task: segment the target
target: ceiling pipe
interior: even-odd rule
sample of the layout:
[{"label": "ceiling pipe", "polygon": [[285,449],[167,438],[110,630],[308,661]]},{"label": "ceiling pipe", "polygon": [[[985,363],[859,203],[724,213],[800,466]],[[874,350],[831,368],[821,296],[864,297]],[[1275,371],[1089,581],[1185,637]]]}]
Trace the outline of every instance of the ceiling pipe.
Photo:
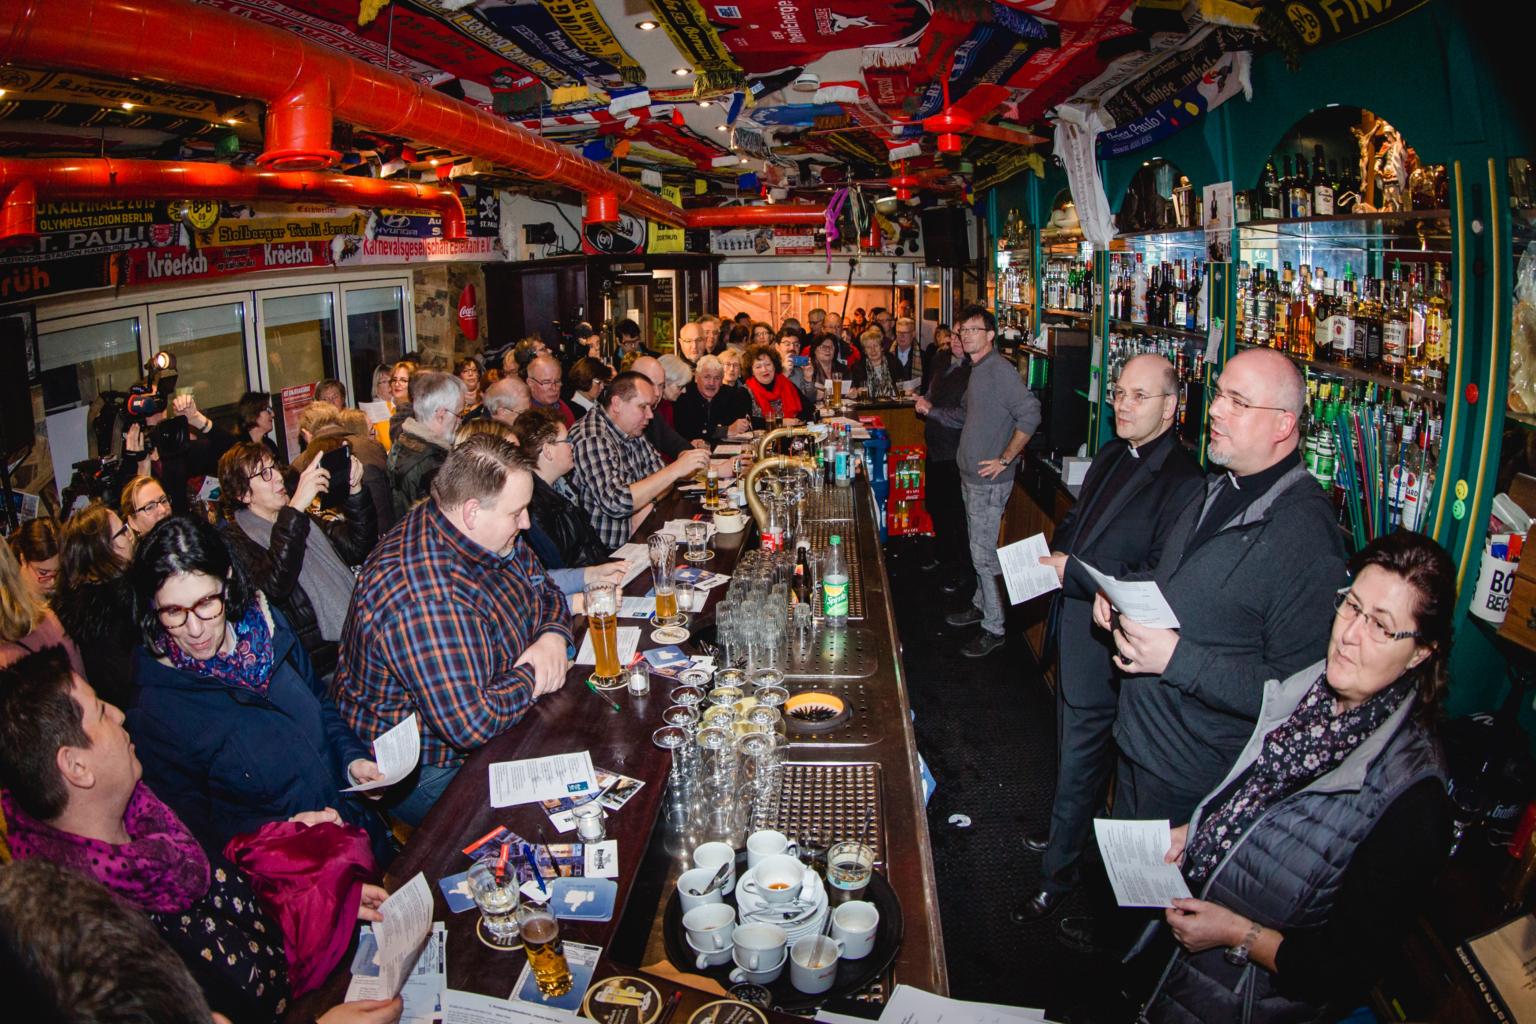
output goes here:
[{"label": "ceiling pipe", "polygon": [[194,198],[213,198],[238,201],[271,200],[290,203],[324,201],[345,206],[429,210],[442,215],[444,238],[461,240],[466,234],[465,212],[454,190],[404,181],[298,171],[284,172],[236,169],[226,164],[96,159],[0,159],[0,193],[6,193],[0,208],[0,243],[11,243],[35,236],[36,200],[144,198],[175,200]]},{"label": "ceiling pipe", "polygon": [[702,208],[689,211],[687,215],[687,226],[691,228],[722,228],[742,226],[774,226],[809,225],[824,226],[826,218],[826,206],[765,204],[761,205]]},{"label": "ceiling pipe", "polygon": [[279,109],[268,116],[268,161],[282,167],[288,159],[323,159],[331,152],[328,125],[336,118],[363,130],[399,136],[510,167],[521,174],[563,185],[584,194],[614,193],[622,210],[667,224],[694,227],[790,222],[751,214],[759,207],[733,207],[733,218],[721,221],[719,210],[685,212],[631,180],[578,155],[563,146],[407,78],[303,39],[300,35],[185,0],[32,0],[0,4],[0,62],[89,71],[133,79],[148,78],[179,86],[256,99]]},{"label": "ceiling pipe", "polygon": [[310,76],[287,94],[268,104],[265,121],[265,149],[255,160],[264,169],[279,171],[314,171],[334,167],[340,160],[340,153],[332,147],[333,127],[328,80],[319,76]]}]

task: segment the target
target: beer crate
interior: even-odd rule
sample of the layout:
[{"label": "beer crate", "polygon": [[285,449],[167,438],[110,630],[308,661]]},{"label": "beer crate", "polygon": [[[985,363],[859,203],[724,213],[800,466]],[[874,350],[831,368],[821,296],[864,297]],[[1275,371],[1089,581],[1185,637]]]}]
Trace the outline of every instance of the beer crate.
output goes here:
[{"label": "beer crate", "polygon": [[1536,653],[1536,559],[1528,558],[1522,561],[1515,574],[1513,588],[1509,595],[1507,615],[1498,630],[1500,636]]}]

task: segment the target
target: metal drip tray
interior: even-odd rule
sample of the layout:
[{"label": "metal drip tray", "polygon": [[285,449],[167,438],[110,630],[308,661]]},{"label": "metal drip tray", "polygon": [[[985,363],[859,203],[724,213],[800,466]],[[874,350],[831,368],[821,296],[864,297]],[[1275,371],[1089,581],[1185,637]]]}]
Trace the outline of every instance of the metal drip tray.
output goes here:
[{"label": "metal drip tray", "polygon": [[859,679],[871,676],[879,666],[878,645],[872,629],[852,625],[840,630],[829,629],[824,625],[818,625],[809,641],[803,645],[792,636],[788,644],[788,660],[785,670],[786,678],[792,680]]},{"label": "metal drip tray", "polygon": [[864,620],[865,614],[863,560],[860,556],[858,533],[851,520],[842,522],[822,519],[803,519],[800,536],[808,541],[814,550],[825,552],[829,545],[829,539],[834,534],[838,534],[844,551],[844,557],[849,569],[849,620]]},{"label": "metal drip tray", "polygon": [[790,837],[802,840],[816,838],[827,844],[861,838],[874,849],[876,865],[884,867],[885,851],[881,767],[878,763],[813,763],[791,762],[783,765],[783,776],[775,803],[760,816],[762,827],[775,829]]}]

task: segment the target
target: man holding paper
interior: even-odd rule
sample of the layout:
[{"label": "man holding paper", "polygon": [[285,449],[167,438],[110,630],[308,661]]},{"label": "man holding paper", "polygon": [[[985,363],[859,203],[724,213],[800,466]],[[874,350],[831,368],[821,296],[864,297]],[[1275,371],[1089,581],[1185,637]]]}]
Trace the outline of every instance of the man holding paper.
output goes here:
[{"label": "man holding paper", "polygon": [[1307,399],[1302,374],[1287,357],[1268,348],[1241,351],[1225,366],[1209,399],[1209,460],[1224,471],[1208,479],[1202,501],[1192,502],[1171,531],[1155,571],[1127,574],[1130,579],[1154,579],[1180,623],[1178,630],[1149,627],[1113,612],[1102,593],[1095,598],[1094,623],[1111,631],[1117,652],[1113,662],[1123,673],[1114,737],[1120,747],[1114,817],[1125,819],[1168,819],[1176,825],[1186,823],[1201,798],[1219,783],[1245,745],[1259,714],[1265,680],[1284,678],[1322,656],[1330,632],[1334,593],[1347,582],[1343,545],[1331,503],[1298,457],[1299,423]]},{"label": "man holding paper", "polygon": [[1099,586],[1084,569],[1084,562],[1114,577],[1156,567],[1166,538],[1184,510],[1200,494],[1203,472],[1173,430],[1178,408],[1178,382],[1175,368],[1162,356],[1147,354],[1128,360],[1111,390],[1117,438],[1102,447],[1089,468],[1078,500],[1055,531],[1051,556],[1039,560],[1054,569],[1063,587],[1052,608],[1049,634],[1057,656],[1057,703],[1058,773],[1049,832],[1025,837],[1026,847],[1042,854],[1040,889],[1013,913],[1019,924],[1053,914],[1078,882],[1080,860],[1090,845],[1093,819],[1102,806],[1113,757],[1112,734],[1119,694],[1109,635],[1092,627],[1092,608]]},{"label": "man holding paper", "polygon": [[421,725],[420,766],[415,783],[391,810],[404,821],[417,825],[451,780],[467,754],[519,722],[535,698],[564,686],[572,633],[565,599],[520,535],[530,525],[527,510],[534,489],[528,460],[516,446],[490,435],[476,435],[451,451],[433,482],[431,499],[416,506],[374,551],[363,567],[343,634],[335,685],[338,710],[359,737],[371,740],[415,712]]}]

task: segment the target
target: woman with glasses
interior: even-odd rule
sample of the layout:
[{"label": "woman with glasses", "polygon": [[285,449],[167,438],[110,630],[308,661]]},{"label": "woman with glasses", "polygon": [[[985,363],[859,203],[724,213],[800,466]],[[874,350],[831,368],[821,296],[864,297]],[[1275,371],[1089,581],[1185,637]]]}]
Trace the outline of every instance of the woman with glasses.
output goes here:
[{"label": "woman with glasses", "polygon": [[367,749],[341,720],[288,620],[253,586],[213,525],[184,515],[161,522],[142,542],[130,572],[140,643],[133,659],[140,700],[126,715],[146,783],[209,849],[221,850],[233,836],[253,832],[266,823],[333,808],[345,822],[368,829],[380,861],[390,854],[381,822],[357,796],[340,790],[381,776]]},{"label": "woman with glasses", "polygon": [[59,532],[57,524],[50,518],[38,517],[25,522],[8,537],[9,544],[20,565],[22,580],[38,601],[49,602],[57,589],[60,565]]},{"label": "woman with glasses", "polygon": [[[341,506],[322,509],[317,499],[329,491],[331,480],[322,458],[313,458],[298,476],[290,496],[280,467],[265,449],[255,444],[236,444],[219,461],[222,519],[218,528],[254,586],[281,610],[321,678],[328,678],[335,668],[337,649],[356,578],[352,567],[361,565],[378,537],[374,505],[362,485],[362,463],[349,455],[350,475]],[[316,442],[332,449],[343,442],[329,438]]]},{"label": "woman with glasses", "polygon": [[159,481],[150,476],[137,476],[130,480],[123,490],[120,502],[120,516],[131,528],[135,537],[142,537],[156,524],[172,514],[170,501]]},{"label": "woman with glasses", "polygon": [[404,422],[413,415],[410,393],[410,382],[418,370],[418,364],[411,360],[400,360],[390,368],[388,409],[390,414],[388,421],[374,425],[381,444],[388,450],[397,437]]},{"label": "woman with glasses", "polygon": [[280,453],[272,436],[274,418],[271,403],[271,395],[258,392],[246,392],[240,399],[237,405],[238,423],[237,440],[264,444],[273,456],[280,459]]},{"label": "woman with glasses", "polygon": [[25,573],[9,544],[0,543],[0,669],[28,655],[54,645],[63,646],[75,671],[84,675],[85,668],[78,651],[66,634],[56,614],[25,580]]},{"label": "woman with glasses", "polygon": [[86,676],[104,699],[119,707],[130,707],[136,695],[131,666],[136,637],[131,596],[125,574],[136,543],[132,529],[113,509],[95,501],[66,520],[60,533],[60,569],[58,586],[51,603],[69,637],[81,652]]},{"label": "woman with glasses", "polygon": [[563,481],[575,465],[567,428],[558,415],[551,410],[534,408],[520,415],[512,428],[513,440],[532,462],[534,490],[528,508],[531,524],[529,538],[547,569],[582,567],[609,562],[609,549],[592,526],[590,515],[574,501],[574,492]]},{"label": "woman with glasses", "polygon": [[1372,542],[1351,560],[1352,583],[1339,592],[1326,658],[1283,681],[1268,682],[1257,727],[1223,782],[1203,800],[1190,822],[1174,830],[1167,861],[1179,864],[1195,898],[1177,900],[1164,917],[1177,945],[1145,1010],[1151,1021],[1229,1020],[1268,1021],[1334,1020],[1358,1005],[1418,913],[1417,894],[1425,892],[1447,857],[1451,819],[1435,726],[1447,681],[1456,575],[1451,558],[1431,539],[1401,530]]},{"label": "woman with glasses", "polygon": [[454,365],[454,374],[465,384],[466,395],[463,419],[470,420],[481,418],[485,416],[482,405],[483,394],[482,390],[483,376],[479,360],[473,356],[458,360]]}]

